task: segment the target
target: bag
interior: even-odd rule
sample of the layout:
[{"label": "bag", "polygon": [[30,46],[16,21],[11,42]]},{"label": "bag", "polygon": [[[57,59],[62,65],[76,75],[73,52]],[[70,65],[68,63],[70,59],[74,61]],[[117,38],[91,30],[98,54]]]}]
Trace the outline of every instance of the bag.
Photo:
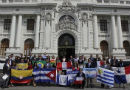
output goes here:
[{"label": "bag", "polygon": [[6,75],[0,75],[0,86],[1,88],[5,87],[5,83],[7,78],[8,78],[8,75],[4,74]]}]

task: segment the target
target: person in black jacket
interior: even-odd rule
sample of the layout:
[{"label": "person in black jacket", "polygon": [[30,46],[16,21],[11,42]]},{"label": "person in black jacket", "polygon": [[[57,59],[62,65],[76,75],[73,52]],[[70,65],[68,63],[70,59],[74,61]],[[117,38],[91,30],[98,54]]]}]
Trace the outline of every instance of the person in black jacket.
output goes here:
[{"label": "person in black jacket", "polygon": [[3,71],[4,76],[5,74],[9,76],[8,77],[5,81],[4,84],[4,88],[8,88],[9,82],[10,82],[11,70],[10,60],[8,60],[7,63],[4,64]]},{"label": "person in black jacket", "polygon": [[86,81],[85,75],[82,71],[82,69],[79,69],[79,73],[77,73],[76,77],[82,77],[83,78],[82,85],[78,85],[79,88],[84,88],[85,86],[85,79]]},{"label": "person in black jacket", "polygon": [[117,67],[118,65],[118,58],[117,60],[115,56],[113,60],[112,58],[110,63],[112,67]]}]

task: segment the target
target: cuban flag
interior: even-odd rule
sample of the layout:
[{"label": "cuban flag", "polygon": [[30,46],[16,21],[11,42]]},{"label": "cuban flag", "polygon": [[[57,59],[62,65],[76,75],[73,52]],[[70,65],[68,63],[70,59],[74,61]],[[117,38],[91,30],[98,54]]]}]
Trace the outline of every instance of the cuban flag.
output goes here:
[{"label": "cuban flag", "polygon": [[115,75],[114,77],[115,83],[119,84],[124,83],[130,83],[130,66],[126,66],[128,67],[112,67],[113,71],[114,71]]},{"label": "cuban flag", "polygon": [[114,87],[114,71],[109,70],[104,68],[99,67],[97,70],[97,82],[98,82],[102,83],[111,87]]},{"label": "cuban flag", "polygon": [[61,62],[57,63],[57,70],[59,71],[64,70],[68,70],[66,69],[72,68],[72,63],[70,62]]},{"label": "cuban flag", "polygon": [[49,69],[34,69],[33,72],[35,82],[38,82],[36,83],[41,82],[56,82],[56,69],[51,68]]}]

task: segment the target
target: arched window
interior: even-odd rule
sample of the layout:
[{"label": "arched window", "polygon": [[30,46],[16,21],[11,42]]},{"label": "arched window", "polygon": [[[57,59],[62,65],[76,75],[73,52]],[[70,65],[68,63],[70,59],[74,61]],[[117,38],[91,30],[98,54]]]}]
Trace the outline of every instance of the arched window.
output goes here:
[{"label": "arched window", "polygon": [[5,56],[5,52],[8,47],[9,49],[9,39],[4,39],[1,41],[0,50],[0,54],[3,58]]},{"label": "arched window", "polygon": [[34,47],[34,41],[31,39],[27,39],[26,41],[25,39],[24,46],[24,55],[31,55],[32,50]]},{"label": "arched window", "polygon": [[101,52],[102,50],[103,54],[104,57],[108,57],[109,56],[109,52],[108,45],[107,41],[102,41],[100,44]]},{"label": "arched window", "polygon": [[128,41],[124,41],[123,44],[123,46],[126,52],[126,56],[130,56],[130,43]]}]

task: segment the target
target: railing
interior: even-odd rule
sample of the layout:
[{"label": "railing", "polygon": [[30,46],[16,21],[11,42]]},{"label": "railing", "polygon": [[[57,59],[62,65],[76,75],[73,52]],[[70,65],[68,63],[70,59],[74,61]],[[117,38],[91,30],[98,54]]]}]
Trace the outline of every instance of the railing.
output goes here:
[{"label": "railing", "polygon": [[[86,3],[99,4],[114,4],[119,5],[117,4],[122,5],[130,5],[130,0],[69,0],[72,2],[82,3]],[[0,4],[29,4],[34,3],[32,4],[41,3],[52,3],[52,2],[56,3],[63,2],[63,0],[0,0]]]},{"label": "railing", "polygon": [[114,4],[119,5],[117,4],[122,5],[126,5],[130,4],[130,0],[97,0],[97,3],[100,4]]}]

